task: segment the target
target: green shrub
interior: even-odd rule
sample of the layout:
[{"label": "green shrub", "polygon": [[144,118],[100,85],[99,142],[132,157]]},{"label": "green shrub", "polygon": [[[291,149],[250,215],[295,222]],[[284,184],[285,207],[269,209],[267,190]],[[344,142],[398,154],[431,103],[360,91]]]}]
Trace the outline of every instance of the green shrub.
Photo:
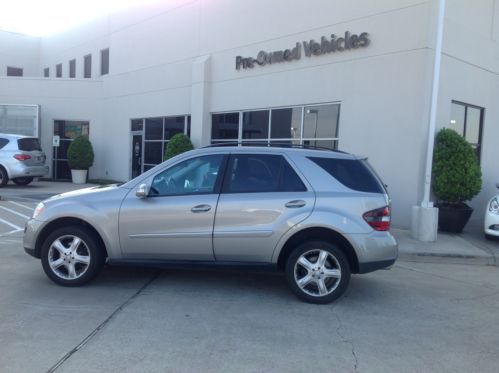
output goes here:
[{"label": "green shrub", "polygon": [[75,138],[71,143],[69,147],[67,152],[68,156],[68,164],[71,169],[82,170],[86,170],[93,165],[94,158],[94,154],[93,149],[91,143],[86,135],[82,135]]},{"label": "green shrub", "polygon": [[184,134],[180,133],[173,136],[168,143],[165,149],[164,161],[184,152],[194,149],[191,140]]},{"label": "green shrub", "polygon": [[438,132],[436,139],[433,163],[433,191],[438,200],[445,203],[454,204],[463,203],[470,200],[480,192],[482,183],[482,176],[480,166],[475,152],[472,146],[460,135],[454,130],[444,128]]}]

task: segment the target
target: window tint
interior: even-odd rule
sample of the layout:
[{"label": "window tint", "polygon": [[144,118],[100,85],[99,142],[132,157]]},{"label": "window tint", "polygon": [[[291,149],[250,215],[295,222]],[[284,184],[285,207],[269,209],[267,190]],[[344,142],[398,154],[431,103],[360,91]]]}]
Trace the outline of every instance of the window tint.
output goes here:
[{"label": "window tint", "polygon": [[60,78],[61,76],[62,78],[62,64],[57,64],[56,67],[56,77]]},{"label": "window tint", "polygon": [[281,178],[281,186],[280,190],[284,192],[306,191],[307,189],[299,177],[293,169],[288,163],[287,161],[283,160],[283,166]]},{"label": "window tint", "polygon": [[168,196],[194,194],[209,194],[215,192],[217,179],[224,155],[213,155],[198,157],[189,159],[167,169],[156,176],[153,181],[151,187],[150,195],[155,196]]},{"label": "window tint", "polygon": [[0,138],[0,149],[1,149],[6,146],[9,142],[10,141],[4,138]]},{"label": "window tint", "polygon": [[71,78],[75,78],[76,76],[76,59],[73,59],[69,61],[69,77]]},{"label": "window tint", "polygon": [[36,138],[24,138],[18,140],[18,144],[19,150],[24,151],[32,151],[36,150],[41,151],[41,147],[38,139]]},{"label": "window tint", "polygon": [[237,140],[239,131],[239,113],[226,113],[222,114],[212,114],[212,140]]},{"label": "window tint", "polygon": [[23,75],[23,68],[11,67],[7,67],[7,76],[13,76],[22,77]]},{"label": "window tint", "polygon": [[109,49],[103,49],[105,50],[101,50],[101,75],[105,75],[109,73]]},{"label": "window tint", "polygon": [[345,159],[310,157],[309,159],[318,165],[342,184],[351,189],[364,192],[375,193],[383,193],[385,192],[381,183],[371,170],[366,161]]},{"label": "window tint", "polygon": [[48,68],[44,68],[44,77],[49,77],[50,73],[50,69]]},{"label": "window tint", "polygon": [[84,78],[91,78],[91,70],[92,58],[91,54],[84,56]]},{"label": "window tint", "polygon": [[231,156],[228,167],[228,173],[225,179],[224,192],[231,193],[283,192],[298,191],[306,191],[307,189],[297,174],[282,156],[278,155],[250,154],[241,154]]}]

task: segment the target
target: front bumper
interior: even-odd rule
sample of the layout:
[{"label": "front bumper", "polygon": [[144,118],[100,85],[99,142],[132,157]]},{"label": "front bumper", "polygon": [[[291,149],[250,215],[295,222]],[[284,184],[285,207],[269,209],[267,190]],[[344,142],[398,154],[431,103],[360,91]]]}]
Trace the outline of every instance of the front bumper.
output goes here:
[{"label": "front bumper", "polygon": [[499,237],[499,215],[487,211],[485,215],[484,226],[484,230],[485,234]]},{"label": "front bumper", "polygon": [[40,258],[40,254],[39,250],[36,246],[38,235],[44,223],[35,219],[31,219],[26,222],[24,231],[23,244],[26,253],[37,258]]},{"label": "front bumper", "polygon": [[26,166],[20,162],[16,166],[9,168],[9,178],[11,179],[21,177],[42,177],[47,175],[49,171],[49,167],[44,165],[38,166]]},{"label": "front bumper", "polygon": [[393,265],[398,257],[398,244],[393,236],[390,232],[384,232],[374,231],[368,234],[354,234],[348,235],[353,245],[356,252],[359,263],[359,273],[367,273]]}]

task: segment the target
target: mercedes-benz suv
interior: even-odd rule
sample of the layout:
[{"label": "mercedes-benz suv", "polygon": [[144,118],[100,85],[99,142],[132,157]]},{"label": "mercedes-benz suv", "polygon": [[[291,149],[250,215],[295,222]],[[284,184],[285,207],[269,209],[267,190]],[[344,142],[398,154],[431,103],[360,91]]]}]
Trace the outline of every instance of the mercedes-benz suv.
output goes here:
[{"label": "mercedes-benz suv", "polygon": [[42,177],[48,174],[49,167],[45,165],[46,157],[45,153],[42,151],[39,140],[35,137],[31,137],[18,135],[0,134],[0,187],[4,186],[11,180],[18,185],[27,185],[32,182],[35,177]]},{"label": "mercedes-benz suv", "polygon": [[168,160],[125,184],[90,188],[58,195],[40,203],[25,228],[24,245],[26,252],[41,260],[44,271],[56,283],[65,286],[78,286],[86,283],[97,275],[107,260],[108,265],[205,266],[269,267],[284,272],[291,289],[302,300],[315,303],[327,303],[339,297],[346,290],[351,273],[364,273],[391,266],[397,258],[397,243],[389,231],[391,216],[390,201],[384,185],[365,159],[343,152],[284,147],[234,146],[204,148],[187,152]]}]

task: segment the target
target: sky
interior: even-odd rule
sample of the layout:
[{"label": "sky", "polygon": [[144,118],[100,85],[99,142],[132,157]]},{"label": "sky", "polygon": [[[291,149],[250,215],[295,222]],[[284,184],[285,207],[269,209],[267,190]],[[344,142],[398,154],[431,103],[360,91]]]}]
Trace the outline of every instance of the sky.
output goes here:
[{"label": "sky", "polygon": [[9,1],[3,0],[0,9],[0,29],[35,36],[43,36],[59,32],[103,15],[136,5],[151,2],[151,0],[17,0]]}]

